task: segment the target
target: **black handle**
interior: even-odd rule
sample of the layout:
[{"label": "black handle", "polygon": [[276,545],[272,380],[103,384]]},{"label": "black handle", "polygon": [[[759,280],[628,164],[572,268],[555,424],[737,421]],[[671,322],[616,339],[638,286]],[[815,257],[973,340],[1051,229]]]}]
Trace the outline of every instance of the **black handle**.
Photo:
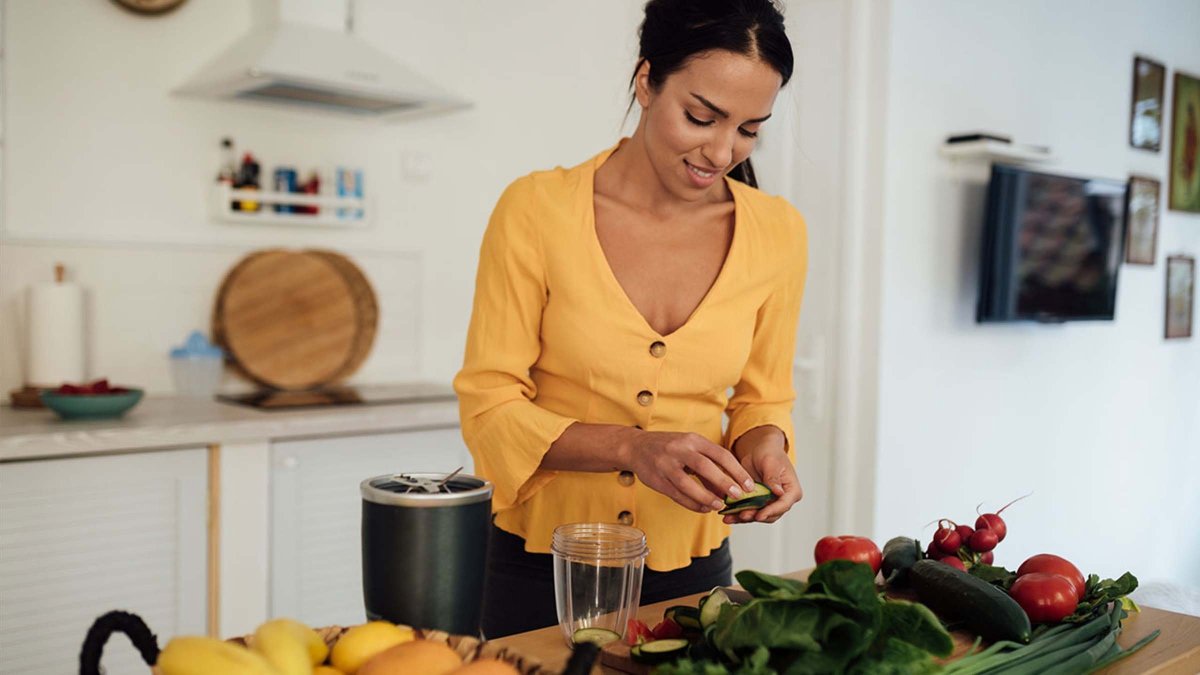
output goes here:
[{"label": "black handle", "polygon": [[561,675],[588,675],[591,671],[594,664],[600,652],[600,647],[594,643],[584,642],[578,644],[574,647],[573,652]]},{"label": "black handle", "polygon": [[104,647],[110,636],[115,632],[122,632],[127,635],[148,666],[155,666],[159,653],[157,638],[138,615],[122,611],[111,611],[96,619],[86,635],[80,654],[80,675],[100,675],[100,662]]}]

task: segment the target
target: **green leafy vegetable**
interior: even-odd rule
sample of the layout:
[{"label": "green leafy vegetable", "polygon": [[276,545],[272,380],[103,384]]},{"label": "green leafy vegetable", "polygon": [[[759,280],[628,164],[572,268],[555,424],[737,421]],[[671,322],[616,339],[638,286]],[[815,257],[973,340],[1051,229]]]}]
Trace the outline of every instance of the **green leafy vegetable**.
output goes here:
[{"label": "green leafy vegetable", "polygon": [[723,605],[716,621],[705,634],[721,660],[685,659],[658,668],[655,675],[804,675],[810,673],[870,673],[916,675],[938,672],[932,655],[949,655],[953,645],[951,637],[930,610],[916,603],[886,600],[875,589],[875,574],[868,565],[837,559],[816,567],[806,583],[751,571],[738,572],[737,579],[754,598],[742,606]]},{"label": "green leafy vegetable", "polygon": [[[1110,602],[1122,601],[1138,587],[1138,581],[1135,576],[1127,572],[1115,580],[1110,579],[1100,580],[1098,575],[1090,575],[1087,579],[1085,597],[1078,605],[1074,613],[1064,619],[1064,623],[1080,623],[1085,622],[1107,609]],[[1136,610],[1136,606],[1129,601],[1130,605]]]},{"label": "green leafy vegetable", "polygon": [[928,652],[902,639],[889,638],[879,658],[868,661],[861,661],[850,671],[850,675],[930,675],[941,672],[942,667],[935,663]]},{"label": "green leafy vegetable", "polygon": [[738,571],[735,576],[739,584],[755,598],[796,599],[803,595],[807,586],[806,582],[762,573],[751,570]]},{"label": "green leafy vegetable", "polygon": [[973,565],[968,571],[973,576],[988,583],[992,584],[1006,591],[1011,587],[1016,578],[1016,573],[999,566],[995,566],[982,564]]},{"label": "green leafy vegetable", "polygon": [[899,600],[890,600],[882,605],[882,633],[893,636],[906,643],[940,657],[949,656],[955,647],[952,637],[945,630],[932,630],[931,627],[940,625],[938,618],[923,604]]}]

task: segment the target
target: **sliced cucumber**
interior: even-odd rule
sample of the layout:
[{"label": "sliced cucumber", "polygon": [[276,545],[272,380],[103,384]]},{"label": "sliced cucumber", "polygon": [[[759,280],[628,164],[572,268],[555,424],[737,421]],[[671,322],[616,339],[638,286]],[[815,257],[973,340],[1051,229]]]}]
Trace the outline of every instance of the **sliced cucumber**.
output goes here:
[{"label": "sliced cucumber", "polygon": [[727,515],[751,509],[758,509],[772,502],[777,498],[769,487],[761,483],[755,483],[755,487],[750,491],[735,499],[730,497],[725,498],[726,507],[717,513]]},{"label": "sliced cucumber", "polygon": [[711,625],[715,624],[720,614],[721,607],[732,603],[726,593],[719,587],[714,589],[700,601],[699,616],[701,627],[706,628]]},{"label": "sliced cucumber", "polygon": [[693,632],[700,631],[702,627],[701,622],[701,616],[700,612],[697,608],[688,606],[674,606],[667,608],[664,612],[664,618],[670,618],[677,624],[686,631]]},{"label": "sliced cucumber", "polygon": [[589,628],[579,628],[572,634],[572,639],[574,643],[591,643],[602,647],[608,643],[616,641],[620,639],[620,635],[611,630],[600,628]]},{"label": "sliced cucumber", "polygon": [[631,656],[635,662],[646,664],[661,664],[685,656],[690,648],[690,642],[684,639],[663,639],[644,643],[631,649]]}]

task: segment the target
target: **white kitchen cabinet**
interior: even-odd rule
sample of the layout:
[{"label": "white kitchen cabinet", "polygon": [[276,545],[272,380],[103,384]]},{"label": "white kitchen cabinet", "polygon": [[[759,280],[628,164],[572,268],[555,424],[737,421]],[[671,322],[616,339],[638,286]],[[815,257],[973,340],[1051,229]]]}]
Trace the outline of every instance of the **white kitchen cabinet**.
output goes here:
[{"label": "white kitchen cabinet", "polygon": [[[8,463],[0,464],[0,671],[18,673],[77,673],[80,648],[87,630],[96,617],[112,609],[129,610],[142,616],[163,645],[173,634],[204,634],[206,619],[206,539],[207,461],[205,448],[147,453]],[[109,673],[146,673],[146,667],[125,636],[114,636],[106,647],[103,663]]]},{"label": "white kitchen cabinet", "polygon": [[313,625],[352,625],[365,621],[362,598],[360,533],[361,519],[360,482],[368,477],[399,472],[449,472],[460,466],[470,473],[473,465],[457,427],[396,433],[278,442],[272,444],[271,492],[270,609],[271,616],[289,616]]}]

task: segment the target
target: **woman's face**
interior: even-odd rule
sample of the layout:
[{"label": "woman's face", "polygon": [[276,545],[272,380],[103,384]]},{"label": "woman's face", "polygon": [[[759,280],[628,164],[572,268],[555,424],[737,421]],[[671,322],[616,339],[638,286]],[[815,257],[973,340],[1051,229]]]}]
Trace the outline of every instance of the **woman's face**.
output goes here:
[{"label": "woman's face", "polygon": [[782,85],[781,75],[764,61],[723,50],[714,50],[698,54],[669,76],[658,91],[651,89],[648,76],[651,65],[644,62],[635,81],[636,96],[643,110],[640,125],[644,133],[644,140],[653,168],[668,191],[686,201],[701,200],[726,173],[751,155],[760,125],[770,116],[775,98]]}]

